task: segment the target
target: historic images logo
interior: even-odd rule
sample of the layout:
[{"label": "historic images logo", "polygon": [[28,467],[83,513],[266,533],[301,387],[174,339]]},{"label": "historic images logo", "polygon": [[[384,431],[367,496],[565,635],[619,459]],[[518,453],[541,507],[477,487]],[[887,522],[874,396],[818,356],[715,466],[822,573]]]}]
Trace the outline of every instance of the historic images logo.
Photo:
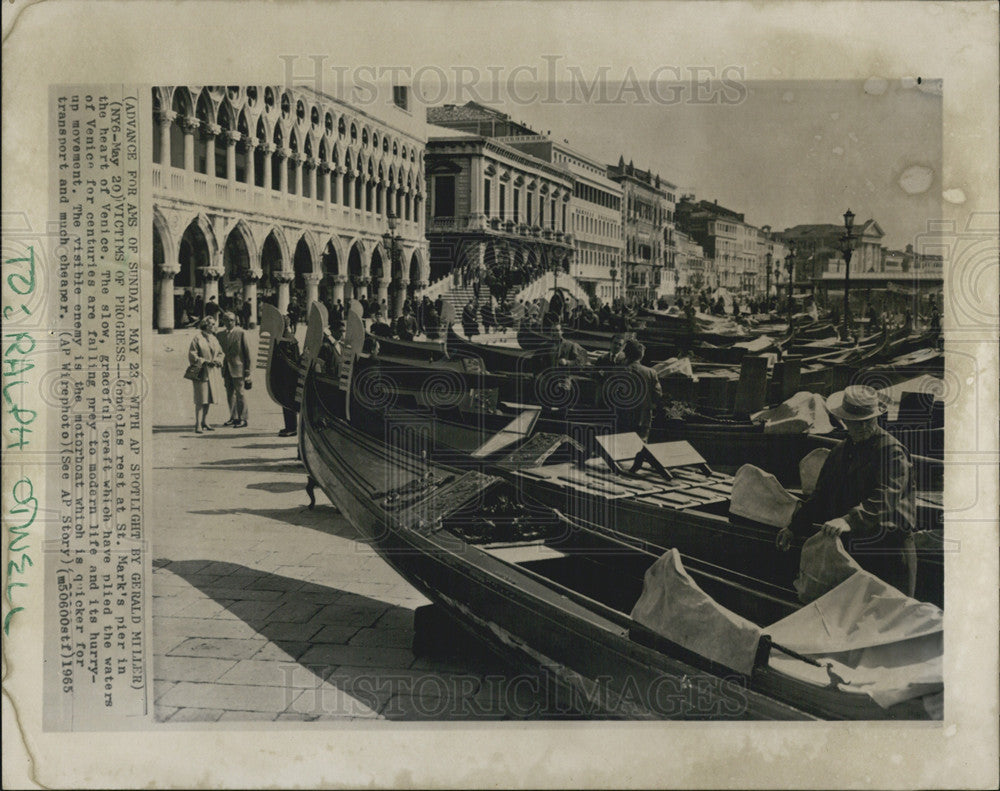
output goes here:
[{"label": "historic images logo", "polygon": [[644,72],[630,66],[623,70],[607,65],[589,66],[567,63],[565,56],[548,54],[540,55],[541,63],[510,66],[433,65],[413,66],[364,65],[344,66],[330,63],[327,55],[289,55],[279,55],[284,64],[285,83],[288,87],[304,85],[359,106],[398,101],[395,95],[384,97],[379,85],[408,86],[416,103],[433,106],[445,102],[460,104],[472,101],[482,104],[598,104],[621,105],[739,104],[746,100],[745,67],[736,65],[700,65],[684,66],[664,64]]}]

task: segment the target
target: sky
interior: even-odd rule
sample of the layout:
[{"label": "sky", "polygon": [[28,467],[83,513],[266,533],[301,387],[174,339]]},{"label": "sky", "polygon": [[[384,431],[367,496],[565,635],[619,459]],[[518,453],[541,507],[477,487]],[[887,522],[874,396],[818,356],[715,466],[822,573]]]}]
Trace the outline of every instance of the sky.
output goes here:
[{"label": "sky", "polygon": [[[699,97],[709,101],[693,101],[695,88],[690,80],[674,89],[658,88],[657,99],[641,84],[629,92],[617,85],[586,100],[579,88],[562,83],[555,92],[542,86],[535,95],[561,97],[560,101],[515,101],[505,94],[487,102],[541,133],[551,132],[552,136],[605,163],[617,163],[620,154],[642,169],[650,169],[678,187],[678,194],[691,193],[745,214],[747,223],[781,230],[798,224],[843,223],[843,214],[849,207],[859,220],[876,219],[885,233],[884,246],[900,250],[941,216],[942,104],[939,86],[897,81],[754,81],[701,87]],[[520,97],[534,96],[529,86],[519,92]]]}]

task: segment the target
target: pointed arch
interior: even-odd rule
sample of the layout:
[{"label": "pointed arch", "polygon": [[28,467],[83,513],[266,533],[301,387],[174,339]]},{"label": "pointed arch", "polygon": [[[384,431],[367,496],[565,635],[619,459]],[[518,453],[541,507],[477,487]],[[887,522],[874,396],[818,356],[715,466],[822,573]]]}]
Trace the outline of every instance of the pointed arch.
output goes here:
[{"label": "pointed arch", "polygon": [[169,224],[166,220],[159,207],[154,204],[153,209],[153,228],[159,235],[164,257],[164,263],[175,264],[178,260],[177,242],[170,230]]},{"label": "pointed arch", "polygon": [[[292,257],[288,241],[283,229],[280,225],[272,225],[264,236],[265,244],[268,238],[273,239],[279,254],[280,267],[277,268],[282,271],[291,271],[292,267],[291,263]],[[262,262],[263,262],[264,244],[262,242],[261,249]]]},{"label": "pointed arch", "polygon": [[429,274],[426,261],[422,249],[418,247],[412,250],[409,257],[408,278],[411,285],[418,281],[429,281]]},{"label": "pointed arch", "polygon": [[246,219],[241,217],[230,229],[226,235],[227,239],[234,234],[239,235],[246,246],[251,268],[255,268],[260,256],[260,251],[259,246],[252,229]]},{"label": "pointed arch", "polygon": [[196,288],[203,282],[202,268],[210,266],[217,260],[218,244],[213,230],[205,215],[200,213],[192,218],[186,226],[177,249],[177,261],[180,266],[177,282],[179,287]]},{"label": "pointed arch", "polygon": [[174,89],[171,97],[170,106],[172,110],[182,116],[189,116],[194,115],[194,100],[189,89],[185,86],[179,86]]},{"label": "pointed arch", "polygon": [[368,259],[367,258],[364,242],[361,238],[354,238],[348,247],[347,265],[348,275],[353,279],[361,279],[365,276],[366,268],[365,263]]},{"label": "pointed arch", "polygon": [[320,258],[320,266],[324,276],[346,274],[346,270],[347,262],[342,240],[337,234],[333,234],[325,240]]}]

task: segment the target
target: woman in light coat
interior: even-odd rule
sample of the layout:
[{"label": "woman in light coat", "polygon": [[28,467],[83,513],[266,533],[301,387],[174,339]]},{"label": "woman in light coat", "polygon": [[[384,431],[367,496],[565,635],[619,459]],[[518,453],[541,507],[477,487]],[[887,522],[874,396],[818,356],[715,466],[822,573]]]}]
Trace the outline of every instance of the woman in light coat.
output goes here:
[{"label": "woman in light coat", "polygon": [[189,350],[189,364],[202,364],[200,377],[192,382],[195,408],[195,433],[202,433],[202,429],[210,431],[215,430],[207,421],[209,406],[214,403],[226,403],[226,396],[221,372],[224,356],[221,346],[215,334],[216,322],[215,317],[205,317],[199,324],[199,333],[193,338]]}]

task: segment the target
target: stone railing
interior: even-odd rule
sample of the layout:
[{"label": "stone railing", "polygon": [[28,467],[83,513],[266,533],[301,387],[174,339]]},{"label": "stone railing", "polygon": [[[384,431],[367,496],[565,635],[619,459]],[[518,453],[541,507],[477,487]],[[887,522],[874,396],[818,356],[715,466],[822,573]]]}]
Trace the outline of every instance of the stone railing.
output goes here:
[{"label": "stone railing", "polygon": [[[387,218],[376,213],[273,190],[172,167],[154,164],[152,178],[154,195],[160,194],[197,203],[209,203],[233,210],[264,213],[293,220],[310,219],[344,225],[378,234],[383,233],[387,227]],[[399,220],[399,227],[407,238],[422,238],[423,234],[419,220]]]}]

